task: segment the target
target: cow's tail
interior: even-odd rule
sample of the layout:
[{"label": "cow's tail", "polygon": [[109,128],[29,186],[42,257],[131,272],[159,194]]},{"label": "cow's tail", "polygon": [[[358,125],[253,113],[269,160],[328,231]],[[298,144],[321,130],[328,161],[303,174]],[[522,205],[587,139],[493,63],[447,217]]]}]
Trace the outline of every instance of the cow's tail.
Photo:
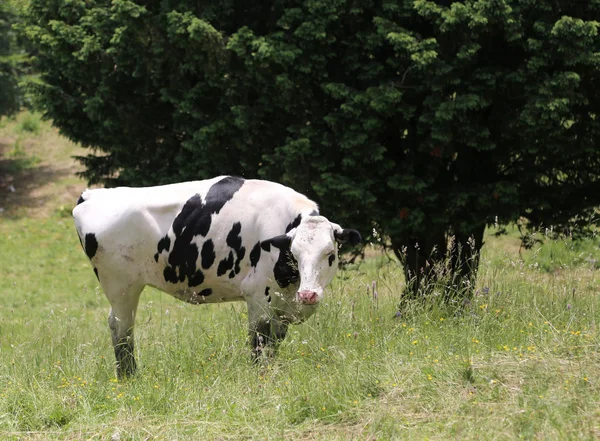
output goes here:
[{"label": "cow's tail", "polygon": [[79,206],[83,203],[88,200],[89,196],[89,191],[85,189],[81,194],[78,199],[75,207],[73,208],[72,213],[76,225],[77,231],[82,248],[85,250],[84,241],[83,243],[84,236],[81,225],[80,226],[81,209]]},{"label": "cow's tail", "polygon": [[85,189],[81,194],[78,200],[76,205],[79,205],[89,199],[91,195],[91,191],[89,189]]}]

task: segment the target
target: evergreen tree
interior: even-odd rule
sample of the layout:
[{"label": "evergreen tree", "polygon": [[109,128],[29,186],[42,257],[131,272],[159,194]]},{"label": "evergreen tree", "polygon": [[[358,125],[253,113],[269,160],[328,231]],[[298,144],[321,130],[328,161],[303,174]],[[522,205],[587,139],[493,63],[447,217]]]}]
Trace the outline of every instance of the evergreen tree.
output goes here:
[{"label": "evergreen tree", "polygon": [[273,179],[302,191],[319,201],[324,214],[360,229],[366,238],[385,238],[403,261],[415,295],[427,279],[439,277],[432,263],[447,261],[455,285],[447,293],[472,286],[486,225],[527,219],[530,226],[586,224],[600,202],[600,152],[597,141],[600,130],[600,1],[542,0],[304,0],[271,1],[123,0],[32,0],[27,32],[36,49],[44,83],[38,90],[47,115],[68,137],[102,153],[81,158],[87,168],[83,175],[93,183],[144,185],[203,178],[224,173]]},{"label": "evergreen tree", "polygon": [[17,45],[17,36],[13,26],[16,21],[17,14],[11,3],[4,2],[0,4],[0,116],[11,114],[18,110],[21,104],[21,96],[19,88],[19,71],[18,67],[23,60],[23,55],[20,51]]}]

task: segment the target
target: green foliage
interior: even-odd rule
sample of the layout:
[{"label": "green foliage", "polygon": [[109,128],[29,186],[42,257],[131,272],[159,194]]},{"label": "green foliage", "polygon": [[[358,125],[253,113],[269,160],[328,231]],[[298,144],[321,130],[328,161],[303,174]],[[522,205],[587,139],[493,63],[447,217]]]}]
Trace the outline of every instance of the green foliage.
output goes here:
[{"label": "green foliage", "polygon": [[[102,153],[80,158],[87,169],[83,175],[93,183],[146,185],[213,176],[224,173],[272,179],[292,186],[318,200],[324,214],[360,229],[366,239],[387,238],[396,253],[407,250],[407,277],[429,277],[427,260],[451,259],[450,268],[471,288],[486,225],[527,219],[531,226],[589,225],[592,209],[600,204],[600,151],[595,143],[600,134],[600,40],[599,31],[600,3],[563,0],[526,1],[506,0],[431,1],[343,0],[215,2],[149,0],[139,4],[126,0],[54,1],[32,0],[26,32],[39,54],[37,66],[44,74],[37,91],[46,113],[67,136]],[[448,246],[450,236],[463,248]],[[471,236],[475,246],[465,246]]]}]

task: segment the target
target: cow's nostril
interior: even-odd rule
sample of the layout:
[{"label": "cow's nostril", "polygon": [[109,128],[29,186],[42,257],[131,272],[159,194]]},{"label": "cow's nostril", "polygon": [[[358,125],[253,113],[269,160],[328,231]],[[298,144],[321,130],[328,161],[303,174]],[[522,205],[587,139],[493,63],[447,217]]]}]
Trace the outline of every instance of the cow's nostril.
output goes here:
[{"label": "cow's nostril", "polygon": [[298,298],[301,303],[305,304],[312,305],[316,303],[318,299],[318,295],[315,291],[307,290],[303,290],[298,292]]}]

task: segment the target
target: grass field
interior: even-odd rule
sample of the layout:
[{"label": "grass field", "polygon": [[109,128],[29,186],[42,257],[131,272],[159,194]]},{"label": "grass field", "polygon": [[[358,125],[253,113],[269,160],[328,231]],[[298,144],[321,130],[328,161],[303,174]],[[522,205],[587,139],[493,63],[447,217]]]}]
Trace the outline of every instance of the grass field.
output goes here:
[{"label": "grass field", "polygon": [[[487,234],[476,294],[471,303],[460,310],[431,303],[406,303],[399,317],[395,314],[404,282],[398,263],[374,251],[366,262],[339,273],[319,311],[307,323],[292,327],[278,357],[269,364],[252,365],[246,341],[246,312],[243,303],[193,307],[149,288],[143,295],[137,317],[136,349],[141,368],[134,380],[116,382],[107,321],[108,305],[80,246],[70,218],[70,207],[85,184],[71,175],[78,168],[68,156],[82,152],[33,116],[23,114],[13,121],[3,121],[0,130],[0,251],[0,440],[351,440],[429,439],[433,440],[600,439],[599,241],[550,241],[521,254],[516,233],[499,238]],[[26,119],[33,118],[32,129],[22,128]],[[374,282],[379,296],[375,299],[370,288]]]}]

